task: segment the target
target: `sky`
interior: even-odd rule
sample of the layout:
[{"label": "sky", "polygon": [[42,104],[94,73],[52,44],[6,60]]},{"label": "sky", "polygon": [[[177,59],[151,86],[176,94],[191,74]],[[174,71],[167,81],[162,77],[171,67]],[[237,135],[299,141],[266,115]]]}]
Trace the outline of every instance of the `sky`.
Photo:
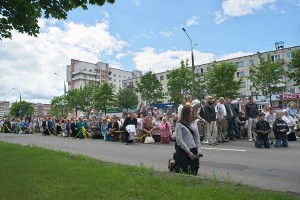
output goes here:
[{"label": "sky", "polygon": [[[173,69],[179,66],[181,60],[191,59],[191,43],[186,34],[191,38],[194,51],[195,65],[252,54],[259,52],[275,50],[274,42],[284,41],[285,47],[300,46],[300,0],[195,0],[191,1],[183,0],[116,0],[115,4],[106,4],[102,7],[90,5],[88,11],[79,8],[69,12],[67,20],[47,19],[43,18],[39,19],[40,31],[39,37],[34,37],[14,31],[12,39],[3,39],[0,43],[0,101],[18,102],[20,93],[23,100],[35,103],[49,103],[54,96],[63,95],[63,79],[53,74],[54,72],[66,78],[66,66],[70,65],[71,59],[75,59],[92,63],[102,62],[107,63],[112,67],[131,71],[136,69],[146,72],[152,69],[155,73]],[[185,27],[186,33],[181,29]]]}]

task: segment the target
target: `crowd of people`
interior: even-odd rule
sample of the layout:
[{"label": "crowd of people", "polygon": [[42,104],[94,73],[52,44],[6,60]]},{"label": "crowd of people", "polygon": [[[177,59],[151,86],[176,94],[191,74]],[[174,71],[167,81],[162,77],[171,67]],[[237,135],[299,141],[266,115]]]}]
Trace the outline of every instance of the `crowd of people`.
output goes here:
[{"label": "crowd of people", "polygon": [[183,99],[176,112],[160,113],[156,107],[149,109],[142,103],[138,110],[129,113],[125,112],[122,116],[105,116],[101,118],[91,117],[92,118],[75,117],[68,119],[59,119],[46,117],[42,118],[39,115],[32,119],[30,115],[23,118],[6,118],[0,120],[0,126],[1,132],[8,133],[25,133],[25,134],[38,133],[49,135],[85,139],[85,138],[102,139],[105,141],[121,141],[128,145],[133,142],[150,143],[159,142],[163,144],[169,144],[171,140],[175,140],[175,152],[172,159],[169,160],[169,168],[171,171],[197,174],[199,166],[199,158],[202,156],[201,151],[201,143],[207,143],[208,145],[215,146],[225,142],[235,141],[241,139],[246,139],[250,142],[255,142],[255,147],[259,148],[264,147],[269,148],[272,144],[276,147],[288,147],[288,141],[296,140],[295,130],[299,119],[299,113],[297,110],[295,102],[291,101],[283,112],[274,112],[273,109],[267,106],[260,112],[258,106],[254,101],[252,96],[249,97],[244,111],[239,109],[235,104],[232,104],[231,99],[220,97],[217,101],[211,95],[200,101],[192,99],[192,96],[188,96],[187,99]]}]

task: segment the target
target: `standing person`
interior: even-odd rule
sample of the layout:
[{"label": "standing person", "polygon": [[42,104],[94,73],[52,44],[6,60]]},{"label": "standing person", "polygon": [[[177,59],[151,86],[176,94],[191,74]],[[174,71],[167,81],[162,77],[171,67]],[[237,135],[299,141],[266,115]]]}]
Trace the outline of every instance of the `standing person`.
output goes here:
[{"label": "standing person", "polygon": [[129,134],[127,130],[126,132],[126,126],[129,125],[134,125],[136,129],[137,127],[137,120],[134,112],[131,112],[129,117],[126,117],[126,118],[122,127],[122,129],[125,133],[125,138],[123,142],[126,142],[126,145],[130,144],[128,143],[133,143],[133,139],[129,137]]},{"label": "standing person", "polygon": [[225,138],[227,130],[227,113],[225,105],[224,97],[220,97],[219,100],[219,101],[215,107],[215,111],[217,116],[217,131],[218,129],[217,139],[218,143],[223,143],[225,142]]},{"label": "standing person", "polygon": [[209,145],[213,145],[213,146],[217,145],[217,131],[216,116],[215,107],[214,102],[215,104],[214,98],[211,96],[209,96],[207,97],[208,101],[204,108],[205,114],[205,118],[207,126],[207,132],[209,143]]},{"label": "standing person", "polygon": [[254,103],[254,101],[253,96],[249,96],[249,102],[246,104],[245,109],[246,118],[248,121],[248,134],[249,142],[252,142],[252,137],[255,141],[256,139],[256,135],[254,131],[254,129],[256,125],[257,121],[257,117],[259,113],[258,107],[256,103]]},{"label": "standing person", "polygon": [[[288,106],[287,110],[290,116],[294,119],[295,123],[295,126],[296,130],[298,126],[300,129],[299,122],[300,124],[299,119],[299,112],[297,111],[297,107],[295,102],[294,101],[290,101],[288,104]],[[296,139],[299,138],[296,134]]]},{"label": "standing person", "polygon": [[228,123],[228,136],[230,140],[235,140],[234,137],[238,139],[240,139],[240,131],[238,127],[238,123],[237,118],[236,120],[239,111],[237,107],[235,105],[231,103],[231,99],[228,98],[226,102],[227,115]]},{"label": "standing person", "polygon": [[282,113],[278,113],[277,116],[277,118],[273,124],[273,130],[275,137],[275,147],[288,147],[288,141],[286,132],[287,133],[289,129],[289,128],[287,124],[282,118],[283,114]]},{"label": "standing person", "polygon": [[257,133],[257,137],[255,142],[255,146],[258,148],[262,148],[263,144],[265,148],[270,148],[270,144],[268,134],[270,133],[271,129],[271,128],[268,122],[266,121],[265,120],[265,114],[263,113],[259,113],[259,120],[256,124],[255,129],[254,128],[256,135]]},{"label": "standing person", "polygon": [[203,135],[203,143],[208,143],[207,130],[205,117],[205,113],[204,108],[206,104],[206,100],[202,99],[201,102],[200,106],[196,114],[196,118],[200,121],[197,122],[200,123],[199,130],[199,134],[202,135]]},{"label": "standing person", "polygon": [[199,158],[202,156],[201,151],[200,137],[196,123],[194,123],[193,114],[193,108],[189,105],[185,105],[182,110],[182,113],[177,124],[175,128],[176,132],[176,142],[174,160],[172,159],[169,160],[169,169],[176,173],[180,173],[180,172],[188,174],[197,175],[199,167]]},{"label": "standing person", "polygon": [[182,99],[181,103],[178,108],[178,114],[179,118],[181,114],[181,111],[183,107],[186,103],[186,100],[184,99]]}]

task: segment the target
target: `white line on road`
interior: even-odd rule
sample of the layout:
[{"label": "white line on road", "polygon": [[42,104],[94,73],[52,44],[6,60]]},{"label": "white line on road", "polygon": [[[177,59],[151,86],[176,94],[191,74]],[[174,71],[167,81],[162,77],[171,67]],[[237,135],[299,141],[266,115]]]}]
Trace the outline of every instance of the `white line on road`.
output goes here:
[{"label": "white line on road", "polygon": [[227,151],[235,151],[240,152],[244,152],[247,150],[235,149],[230,149],[216,148],[210,148],[202,147],[202,149],[214,150]]}]

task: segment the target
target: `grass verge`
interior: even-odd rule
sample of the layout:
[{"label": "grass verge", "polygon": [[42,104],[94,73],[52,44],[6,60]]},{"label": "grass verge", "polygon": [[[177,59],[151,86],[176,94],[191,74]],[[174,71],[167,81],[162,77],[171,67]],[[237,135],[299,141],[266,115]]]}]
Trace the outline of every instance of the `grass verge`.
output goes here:
[{"label": "grass verge", "polygon": [[148,168],[142,167],[135,167],[104,162],[94,159],[79,155],[73,155],[68,153],[48,150],[36,147],[11,144],[0,142],[0,199],[44,199],[135,199],[220,199],[225,200],[258,199],[256,200],[269,199],[299,199],[299,196],[290,194],[259,189],[241,185],[213,180],[202,179],[194,177],[177,175],[170,173],[158,172]]}]

